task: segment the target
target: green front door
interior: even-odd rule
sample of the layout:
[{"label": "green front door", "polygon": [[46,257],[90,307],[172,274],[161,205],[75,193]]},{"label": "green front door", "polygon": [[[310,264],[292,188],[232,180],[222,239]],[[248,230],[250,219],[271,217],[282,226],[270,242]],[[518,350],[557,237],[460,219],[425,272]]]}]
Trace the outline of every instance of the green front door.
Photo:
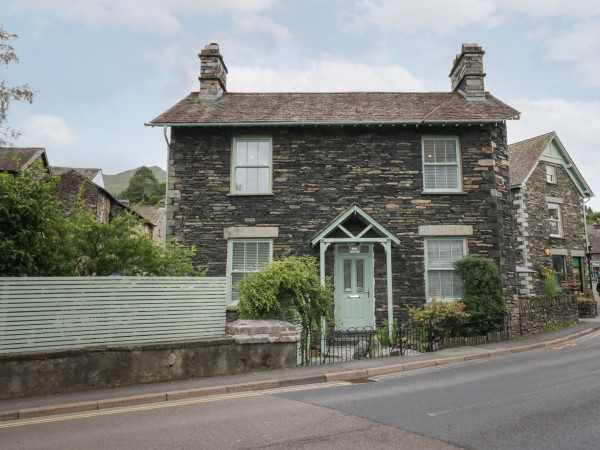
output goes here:
[{"label": "green front door", "polygon": [[335,262],[335,318],[337,328],[369,327],[374,325],[374,309],[372,295],[373,266],[372,259],[372,249],[370,245],[340,245],[336,247]]}]

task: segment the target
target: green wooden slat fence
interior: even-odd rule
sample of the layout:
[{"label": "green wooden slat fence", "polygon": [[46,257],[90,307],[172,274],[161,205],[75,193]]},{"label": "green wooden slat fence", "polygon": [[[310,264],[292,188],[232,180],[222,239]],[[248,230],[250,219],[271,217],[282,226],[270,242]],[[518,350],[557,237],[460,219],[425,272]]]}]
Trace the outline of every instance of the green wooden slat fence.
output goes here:
[{"label": "green wooden slat fence", "polygon": [[62,277],[43,278],[33,277],[2,277],[0,281],[0,354],[109,345],[130,344],[185,340],[222,336],[225,332],[226,290],[226,277]]}]

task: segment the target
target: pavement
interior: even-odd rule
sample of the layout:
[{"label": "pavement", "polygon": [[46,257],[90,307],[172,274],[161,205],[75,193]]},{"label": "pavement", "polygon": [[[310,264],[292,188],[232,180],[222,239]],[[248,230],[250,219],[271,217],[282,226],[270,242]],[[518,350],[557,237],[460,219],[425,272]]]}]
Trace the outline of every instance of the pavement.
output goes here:
[{"label": "pavement", "polygon": [[0,400],[0,421],[6,421],[127,406],[195,398],[207,396],[286,387],[299,385],[337,381],[357,381],[380,375],[448,364],[455,364],[479,358],[490,358],[547,347],[553,347],[600,330],[600,317],[591,319],[581,319],[577,325],[537,335],[502,342],[448,349],[411,356],[401,356],[373,359],[367,359],[334,364],[273,370],[242,374],[208,377],[95,390],[4,400]]}]

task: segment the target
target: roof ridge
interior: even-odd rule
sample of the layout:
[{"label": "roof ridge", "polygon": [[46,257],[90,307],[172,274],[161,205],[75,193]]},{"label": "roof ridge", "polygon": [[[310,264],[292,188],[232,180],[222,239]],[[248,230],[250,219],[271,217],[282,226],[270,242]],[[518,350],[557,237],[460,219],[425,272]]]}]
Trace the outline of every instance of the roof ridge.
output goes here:
[{"label": "roof ridge", "polygon": [[509,148],[513,146],[519,145],[527,142],[540,139],[540,138],[552,135],[557,136],[555,131],[550,131],[552,132],[545,133],[541,135],[523,140],[508,145]]}]

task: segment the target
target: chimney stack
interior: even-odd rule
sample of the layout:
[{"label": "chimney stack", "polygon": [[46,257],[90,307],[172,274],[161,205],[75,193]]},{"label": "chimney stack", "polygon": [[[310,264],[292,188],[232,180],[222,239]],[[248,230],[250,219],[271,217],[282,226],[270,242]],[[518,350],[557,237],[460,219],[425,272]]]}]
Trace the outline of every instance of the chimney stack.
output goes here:
[{"label": "chimney stack", "polygon": [[200,89],[199,96],[202,98],[214,98],[218,97],[224,92],[226,92],[226,77],[228,72],[223,60],[223,58],[219,51],[219,46],[215,42],[207,45],[198,55],[201,61],[201,69],[199,78],[200,82]]},{"label": "chimney stack", "polygon": [[482,59],[485,52],[476,44],[463,44],[461,54],[456,56],[449,76],[451,77],[452,91],[457,92],[464,96],[467,100],[474,101],[481,101],[485,100],[484,78],[486,74],[483,71],[483,66]]}]

